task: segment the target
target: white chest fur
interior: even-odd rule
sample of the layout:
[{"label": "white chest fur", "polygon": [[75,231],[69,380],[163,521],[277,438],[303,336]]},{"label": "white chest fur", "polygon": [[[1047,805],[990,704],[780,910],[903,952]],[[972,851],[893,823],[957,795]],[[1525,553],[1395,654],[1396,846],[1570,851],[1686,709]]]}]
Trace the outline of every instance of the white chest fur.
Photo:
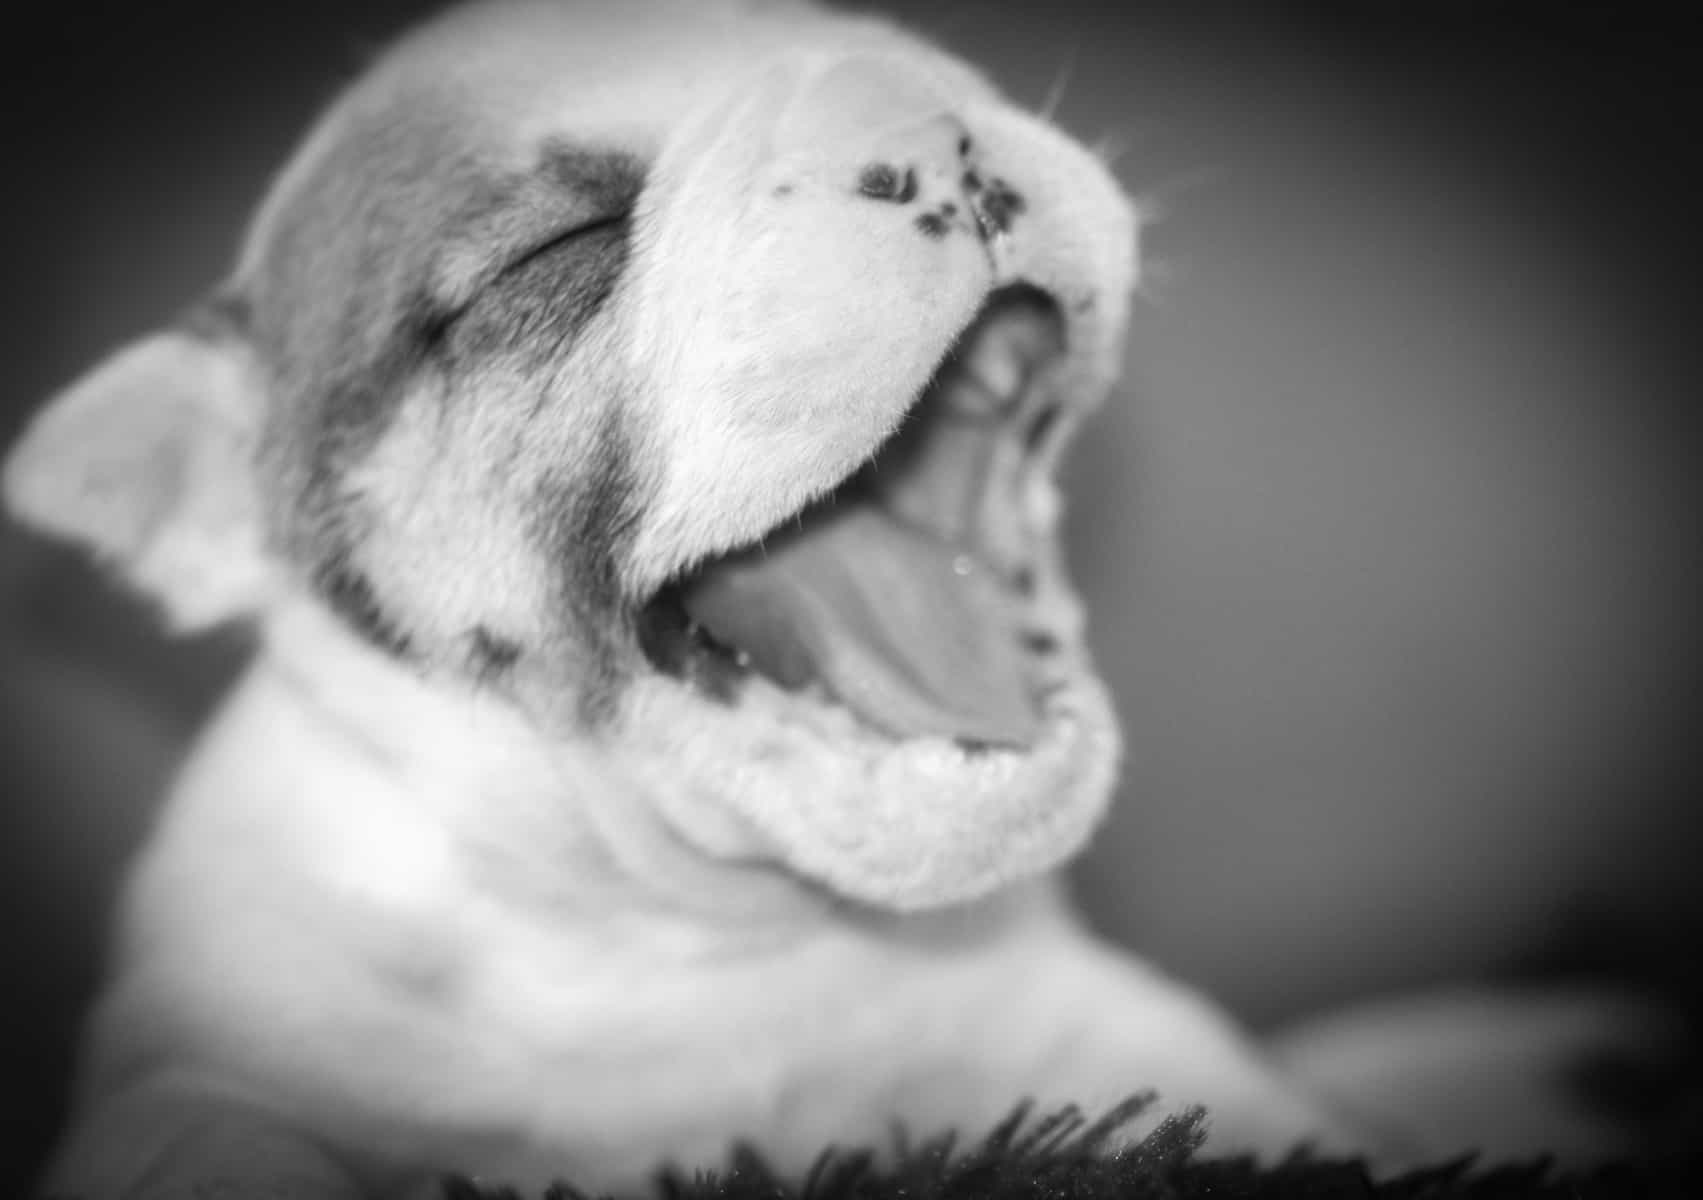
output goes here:
[{"label": "white chest fur", "polygon": [[[905,919],[852,912],[769,872],[675,856],[594,749],[544,755],[506,711],[475,696],[447,699],[305,611],[278,622],[273,641],[289,646],[288,669],[268,655],[255,666],[193,758],[128,892],[123,960],[102,1012],[94,1079],[140,1060],[193,1064],[250,1091],[331,1141],[351,1141],[380,1158],[500,1172],[594,1170],[593,1183],[642,1178],[659,1152],[715,1162],[731,1135],[752,1135],[800,1167],[829,1140],[882,1136],[896,1115],[926,1127],[987,1122],[1070,1066],[1058,1040],[1106,1002],[1057,1003],[1087,977],[1109,970],[1075,935],[1044,882],[957,911]],[[1151,1053],[1172,989],[1142,977],[1153,993],[1142,1038]],[[1219,1032],[1213,1019],[1183,1003],[1187,1023]],[[1061,1079],[1056,1098],[1089,1098]],[[624,837],[604,836],[625,815]],[[632,875],[636,855],[653,875]]]}]

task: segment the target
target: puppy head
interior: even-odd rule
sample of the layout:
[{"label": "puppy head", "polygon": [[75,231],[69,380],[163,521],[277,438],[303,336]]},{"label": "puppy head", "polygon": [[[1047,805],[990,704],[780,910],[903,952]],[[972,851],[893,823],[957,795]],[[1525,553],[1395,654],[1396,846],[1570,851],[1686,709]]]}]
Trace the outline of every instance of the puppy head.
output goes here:
[{"label": "puppy head", "polygon": [[1082,645],[1080,613],[1058,555],[1053,470],[1061,447],[1113,376],[1134,268],[1135,221],[1112,179],[1090,155],[945,54],[883,23],[786,3],[490,3],[454,11],[401,43],[332,107],[276,183],[216,304],[108,361],[42,413],[6,466],[7,499],[25,521],[93,545],[159,599],[181,627],[274,611],[286,598],[312,595],[375,648],[440,687],[496,692],[562,753],[591,746],[644,805],[704,854],[780,864],[850,899],[903,909],[959,901],[1056,864],[1081,845],[1104,808],[1119,751],[1115,720]]}]

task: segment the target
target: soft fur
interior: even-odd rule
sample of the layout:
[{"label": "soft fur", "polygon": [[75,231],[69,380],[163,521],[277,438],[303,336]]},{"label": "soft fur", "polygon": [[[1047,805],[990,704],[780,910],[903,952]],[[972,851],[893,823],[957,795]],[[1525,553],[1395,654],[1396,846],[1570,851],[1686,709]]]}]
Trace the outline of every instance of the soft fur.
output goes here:
[{"label": "soft fur", "polygon": [[[331,108],[275,184],[230,278],[191,319],[125,349],[48,406],[6,464],[6,500],[23,521],[93,547],[186,628],[244,619],[260,629],[264,649],[189,761],[124,898],[120,949],[91,1030],[78,1110],[49,1186],[91,1196],[186,1196],[213,1180],[243,1195],[347,1196],[402,1191],[444,1169],[531,1186],[563,1174],[589,1187],[637,1187],[660,1158],[713,1163],[733,1137],[753,1138],[783,1171],[801,1171],[828,1140],[875,1140],[892,1124],[986,1130],[1020,1096],[1098,1106],[1155,1086],[1166,1110],[1208,1104],[1214,1146],[1285,1152],[1299,1141],[1397,1154],[1421,1148],[1334,1110],[1276,1069],[1204,999],[1092,941],[1063,906],[1048,873],[1081,847],[1107,804],[1118,760],[1117,724],[1081,641],[1081,614],[1057,555],[1052,467],[1064,439],[1112,382],[1135,275],[1137,215],[1097,159],[944,52],[886,23],[789,2],[483,3],[449,13],[392,48]],[[1041,733],[1026,751],[887,737],[826,698],[749,679],[732,702],[652,665],[640,646],[645,608],[686,569],[775,530],[870,459],[994,289],[1020,283],[1053,298],[1068,347],[1046,384],[1065,406],[1026,474],[1019,535],[1036,573],[1030,617],[1055,643]]]}]

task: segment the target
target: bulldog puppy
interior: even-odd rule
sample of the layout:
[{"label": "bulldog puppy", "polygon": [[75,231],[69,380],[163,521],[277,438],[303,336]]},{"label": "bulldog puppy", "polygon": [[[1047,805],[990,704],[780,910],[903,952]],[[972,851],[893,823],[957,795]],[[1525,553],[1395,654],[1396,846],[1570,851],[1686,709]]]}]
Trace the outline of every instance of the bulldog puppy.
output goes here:
[{"label": "bulldog puppy", "polygon": [[91,1197],[358,1196],[404,1194],[447,1170],[532,1188],[559,1177],[593,1189],[641,1189],[662,1160],[710,1166],[740,1137],[800,1171],[830,1142],[883,1141],[892,1128],[983,1130],[1022,1097],[1094,1108],[1150,1088],[1161,1098],[1135,1132],[1185,1105],[1208,1105],[1212,1146],[1282,1154],[1304,1140],[1349,1151],[1370,1145],[1275,1072],[1210,1002],[1092,940],[1069,914],[1050,875],[1090,836],[1112,790],[1120,739],[1058,548],[1058,454],[1114,378],[1136,265],[1137,215],[1101,162],[951,56],[880,20],[761,0],[509,1],[452,10],[399,43],[333,104],[276,182],[225,285],[186,319],[119,352],[46,408],[7,461],[4,495],[23,522],[94,548],[184,630],[251,621],[263,649],[188,761],[127,888],[112,972],[91,1024],[75,1120],[48,1175],[48,1190]]}]

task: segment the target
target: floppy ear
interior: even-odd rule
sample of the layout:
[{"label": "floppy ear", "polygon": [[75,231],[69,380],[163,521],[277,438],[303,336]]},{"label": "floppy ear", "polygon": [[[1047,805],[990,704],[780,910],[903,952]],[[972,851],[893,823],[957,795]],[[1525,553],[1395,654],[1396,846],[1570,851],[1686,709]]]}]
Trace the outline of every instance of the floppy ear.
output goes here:
[{"label": "floppy ear", "polygon": [[257,609],[274,569],[265,553],[253,459],[263,411],[260,381],[247,344],[235,337],[176,330],[157,333],[118,352],[60,395],[35,417],[5,461],[3,483],[6,508],[24,525],[86,546],[163,604],[169,624],[179,631],[198,630]]}]

